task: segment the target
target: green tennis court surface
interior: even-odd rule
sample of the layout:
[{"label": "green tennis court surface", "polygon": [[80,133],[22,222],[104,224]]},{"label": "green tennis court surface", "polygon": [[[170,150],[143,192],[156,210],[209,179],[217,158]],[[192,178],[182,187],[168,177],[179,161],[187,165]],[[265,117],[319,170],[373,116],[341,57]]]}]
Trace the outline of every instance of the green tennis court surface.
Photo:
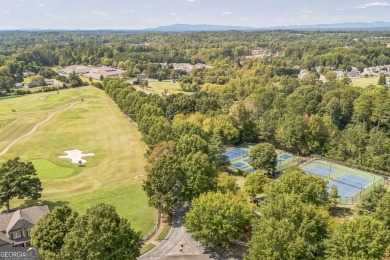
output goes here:
[{"label": "green tennis court surface", "polygon": [[326,161],[320,160],[314,160],[309,163],[302,166],[301,167],[305,172],[316,175],[329,180],[328,189],[330,192],[331,187],[334,186],[338,187],[339,202],[343,204],[351,204],[355,203],[360,199],[361,195],[373,187],[384,183],[384,178],[378,175],[368,172],[344,166]]}]

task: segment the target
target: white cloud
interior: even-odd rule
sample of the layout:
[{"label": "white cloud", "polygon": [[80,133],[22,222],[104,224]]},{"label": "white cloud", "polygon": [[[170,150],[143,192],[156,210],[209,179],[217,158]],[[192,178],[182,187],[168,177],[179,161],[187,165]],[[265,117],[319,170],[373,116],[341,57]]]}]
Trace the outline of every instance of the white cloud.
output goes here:
[{"label": "white cloud", "polygon": [[230,15],[232,13],[228,11],[226,11],[221,14],[226,15]]},{"label": "white cloud", "polygon": [[91,13],[100,17],[100,18],[106,20],[110,20],[111,18],[109,13],[99,11],[95,11]]},{"label": "white cloud", "polygon": [[187,2],[196,2],[196,0],[187,0]]},{"label": "white cloud", "polygon": [[5,14],[10,14],[12,12],[8,10],[7,11],[6,9]]},{"label": "white cloud", "polygon": [[390,6],[390,4],[386,2],[371,2],[373,3],[368,3],[356,6],[355,8],[360,9],[364,9],[372,7],[386,7]]},{"label": "white cloud", "polygon": [[46,5],[42,3],[40,4],[38,5],[40,6],[44,6]]},{"label": "white cloud", "polygon": [[147,5],[145,6],[144,7],[144,8],[149,9],[153,8],[152,7],[151,5]]},{"label": "white cloud", "polygon": [[313,13],[313,11],[306,9],[302,9],[298,11],[297,14],[309,14]]},{"label": "white cloud", "polygon": [[176,16],[176,13],[170,13],[170,16]]}]

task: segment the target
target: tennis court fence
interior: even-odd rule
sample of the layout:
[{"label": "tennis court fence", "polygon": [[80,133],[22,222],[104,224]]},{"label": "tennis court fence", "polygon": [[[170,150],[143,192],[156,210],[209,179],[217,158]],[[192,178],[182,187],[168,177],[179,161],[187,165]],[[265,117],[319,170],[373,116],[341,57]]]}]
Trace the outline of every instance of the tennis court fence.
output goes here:
[{"label": "tennis court fence", "polygon": [[[338,198],[338,202],[343,205],[349,205],[356,204],[364,195],[375,187],[384,184],[385,180],[384,178],[380,178],[374,182],[370,185],[365,187],[358,193],[353,196],[349,197],[340,197]],[[341,181],[340,180],[334,179],[333,181],[339,182],[344,184],[349,185],[353,187],[360,188],[352,184]]]}]

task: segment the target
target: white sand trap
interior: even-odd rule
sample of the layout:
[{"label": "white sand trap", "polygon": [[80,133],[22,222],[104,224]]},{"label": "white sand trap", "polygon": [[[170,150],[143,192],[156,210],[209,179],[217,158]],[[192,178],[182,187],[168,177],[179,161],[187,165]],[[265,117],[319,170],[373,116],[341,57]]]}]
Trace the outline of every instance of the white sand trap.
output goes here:
[{"label": "white sand trap", "polygon": [[64,153],[68,154],[65,156],[59,156],[59,158],[64,158],[71,159],[72,163],[78,164],[81,160],[82,163],[86,163],[86,160],[82,159],[82,157],[89,156],[94,156],[94,154],[92,153],[87,154],[83,154],[82,151],[78,150],[79,149],[75,149],[74,150],[64,151]]},{"label": "white sand trap", "polygon": [[44,96],[40,98],[41,100],[46,99],[46,96]]}]

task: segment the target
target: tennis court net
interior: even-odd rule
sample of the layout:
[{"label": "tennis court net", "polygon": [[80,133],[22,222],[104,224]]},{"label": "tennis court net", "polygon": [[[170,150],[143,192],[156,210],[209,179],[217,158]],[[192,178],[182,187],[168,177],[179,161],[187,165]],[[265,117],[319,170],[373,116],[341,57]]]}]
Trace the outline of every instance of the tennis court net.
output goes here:
[{"label": "tennis court net", "polygon": [[355,185],[338,179],[331,179],[332,181],[347,185],[358,189],[362,189],[362,185]]}]

